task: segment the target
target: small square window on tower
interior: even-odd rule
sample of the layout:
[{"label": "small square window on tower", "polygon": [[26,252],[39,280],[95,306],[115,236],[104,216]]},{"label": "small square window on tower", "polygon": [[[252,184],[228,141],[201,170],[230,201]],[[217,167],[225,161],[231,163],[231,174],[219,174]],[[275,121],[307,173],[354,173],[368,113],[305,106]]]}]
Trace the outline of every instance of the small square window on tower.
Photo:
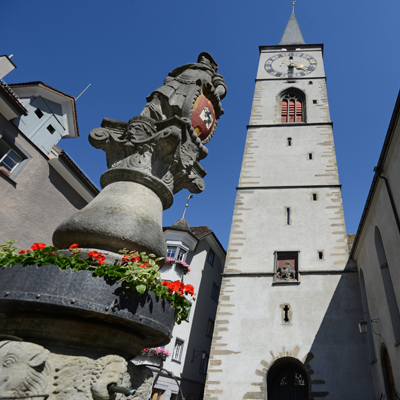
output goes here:
[{"label": "small square window on tower", "polygon": [[47,130],[52,134],[55,132],[55,128],[50,124],[47,126]]},{"label": "small square window on tower", "polygon": [[317,104],[317,100],[313,100],[313,104]]},{"label": "small square window on tower", "polygon": [[313,159],[313,153],[308,153],[308,159],[311,160]]},{"label": "small square window on tower", "polygon": [[274,283],[298,283],[298,254],[297,250],[292,252],[275,252],[275,268]]}]

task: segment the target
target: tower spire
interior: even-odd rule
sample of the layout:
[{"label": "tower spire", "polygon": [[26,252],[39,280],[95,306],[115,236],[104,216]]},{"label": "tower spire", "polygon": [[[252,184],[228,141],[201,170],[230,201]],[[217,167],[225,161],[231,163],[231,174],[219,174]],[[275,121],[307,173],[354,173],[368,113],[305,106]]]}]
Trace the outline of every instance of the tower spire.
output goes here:
[{"label": "tower spire", "polygon": [[297,19],[295,15],[294,8],[296,1],[292,1],[292,12],[289,20],[279,45],[290,45],[305,44]]}]

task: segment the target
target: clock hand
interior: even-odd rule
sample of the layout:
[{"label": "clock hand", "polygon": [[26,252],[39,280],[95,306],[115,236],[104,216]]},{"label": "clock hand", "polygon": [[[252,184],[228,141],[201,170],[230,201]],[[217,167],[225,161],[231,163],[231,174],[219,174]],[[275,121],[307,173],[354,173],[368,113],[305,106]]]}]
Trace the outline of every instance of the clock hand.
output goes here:
[{"label": "clock hand", "polygon": [[295,62],[288,60],[290,61],[285,60],[281,60],[283,61],[281,62],[290,63],[290,66],[293,66],[297,68],[295,69],[301,69],[305,70],[307,69],[304,65],[300,64],[296,64]]}]

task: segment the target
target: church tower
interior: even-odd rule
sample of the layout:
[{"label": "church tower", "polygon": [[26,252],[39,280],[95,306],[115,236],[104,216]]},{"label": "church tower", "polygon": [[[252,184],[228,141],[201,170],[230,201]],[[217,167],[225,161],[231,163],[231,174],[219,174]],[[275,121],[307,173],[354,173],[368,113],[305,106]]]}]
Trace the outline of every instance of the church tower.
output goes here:
[{"label": "church tower", "polygon": [[358,333],[357,323],[362,314],[357,269],[348,264],[348,248],[332,128],[330,117],[323,60],[323,44],[305,44],[293,9],[279,46],[261,46],[254,96],[238,188],[225,268],[209,363],[205,399],[221,400],[256,399],[310,399],[326,397],[332,399],[374,399],[366,338]]}]

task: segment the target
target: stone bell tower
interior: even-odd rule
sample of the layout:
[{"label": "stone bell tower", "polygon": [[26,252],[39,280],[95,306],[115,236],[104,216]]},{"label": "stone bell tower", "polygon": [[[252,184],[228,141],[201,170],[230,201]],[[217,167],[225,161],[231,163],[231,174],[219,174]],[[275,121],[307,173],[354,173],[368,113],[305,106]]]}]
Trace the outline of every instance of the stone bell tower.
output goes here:
[{"label": "stone bell tower", "polygon": [[293,10],[280,43],[273,46],[261,46],[254,96],[238,188],[225,269],[209,364],[205,398],[222,400],[241,399],[311,399],[323,397],[334,399],[372,399],[372,387],[365,338],[358,333],[357,322],[362,314],[357,271],[348,264],[348,248],[331,121],[327,96],[322,44],[306,44]]}]

